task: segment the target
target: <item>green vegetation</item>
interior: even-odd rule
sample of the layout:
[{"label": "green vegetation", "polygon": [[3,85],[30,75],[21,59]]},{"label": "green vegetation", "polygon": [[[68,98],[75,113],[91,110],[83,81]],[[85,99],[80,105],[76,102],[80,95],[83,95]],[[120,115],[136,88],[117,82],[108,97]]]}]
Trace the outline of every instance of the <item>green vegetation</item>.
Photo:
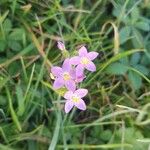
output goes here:
[{"label": "green vegetation", "polygon": [[[105,149],[120,150],[146,150],[150,149],[150,60],[150,0],[0,0],[0,150],[54,150],[61,149],[67,150],[71,149],[75,150],[80,149],[97,149],[101,150]],[[89,51],[97,51],[100,57],[95,60],[97,68],[96,73],[88,73],[86,79],[81,87],[87,88],[89,92],[85,99],[87,106],[87,111],[81,111],[74,109],[70,114],[65,114],[64,109],[64,98],[59,95],[57,91],[53,90],[52,85],[53,81],[50,76],[50,69],[52,65],[60,65],[64,58],[56,45],[59,40],[64,42],[71,55],[74,54],[80,45],[85,44]]]}]

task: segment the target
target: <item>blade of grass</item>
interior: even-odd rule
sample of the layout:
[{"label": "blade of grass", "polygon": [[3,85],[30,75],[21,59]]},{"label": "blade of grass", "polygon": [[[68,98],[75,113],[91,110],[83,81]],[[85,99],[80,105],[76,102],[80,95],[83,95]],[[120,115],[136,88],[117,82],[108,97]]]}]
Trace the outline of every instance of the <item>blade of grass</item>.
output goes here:
[{"label": "blade of grass", "polygon": [[27,83],[28,80],[28,75],[27,77],[26,67],[24,63],[24,62],[22,55],[20,58],[23,70],[24,78]]},{"label": "blade of grass", "polygon": [[6,143],[8,143],[8,140],[5,134],[5,132],[4,132],[2,127],[0,127],[0,132],[2,136]]},{"label": "blade of grass", "polygon": [[32,68],[32,69],[29,81],[26,91],[24,97],[24,102],[26,100],[27,96],[28,93],[30,88],[33,77],[33,76],[35,69],[35,63]]},{"label": "blade of grass", "polygon": [[114,22],[109,21],[105,23],[102,27],[101,33],[104,33],[104,31],[107,25],[110,24],[111,24],[114,30],[114,47],[113,52],[114,50],[114,55],[117,55],[119,52],[119,34],[118,29]]},{"label": "blade of grass", "polygon": [[[113,57],[99,67],[98,70],[95,75],[92,76],[91,79],[87,80],[89,81],[84,85],[85,87],[91,83],[91,81],[93,81],[99,74],[100,76],[100,74],[107,66],[116,61],[122,58],[137,52],[144,51],[144,49],[135,49],[133,50],[129,50],[118,54]],[[87,77],[90,78],[90,77],[91,76]]]},{"label": "blade of grass", "polygon": [[18,118],[13,107],[11,96],[9,91],[7,87],[5,87],[7,95],[9,106],[10,111],[12,119],[14,122],[14,123],[19,131],[22,131],[22,129]]},{"label": "blade of grass", "polygon": [[17,85],[16,88],[16,92],[18,103],[18,111],[17,112],[18,116],[22,116],[23,112],[24,114],[25,107],[24,100],[23,93],[22,89],[20,85]]},{"label": "blade of grass", "polygon": [[[132,148],[132,146],[133,145],[129,144],[123,143],[125,144],[108,144],[104,145],[106,144],[102,145],[88,145],[84,144],[80,145],[81,144],[68,145],[69,150],[70,149],[75,149],[73,148],[78,149],[98,149],[99,148],[104,149],[108,149],[109,148],[110,149],[119,148],[123,146],[124,147]],[[63,145],[59,145],[56,147],[60,148],[64,148],[64,146]]]},{"label": "blade of grass", "polygon": [[[53,133],[53,137],[50,145],[48,149],[49,150],[55,150],[56,149],[57,141],[58,141],[60,128],[62,118],[61,120],[61,112],[59,108],[59,104],[58,106],[58,112],[56,112],[56,113],[57,118],[56,125],[55,129]],[[60,101],[60,97],[58,97],[58,103]]]},{"label": "blade of grass", "polygon": [[[113,121],[111,122],[107,122],[93,123],[92,126],[108,125],[113,124],[122,124],[122,121]],[[91,124],[92,123],[83,123],[85,124],[81,124],[73,125],[66,126],[63,128],[77,128],[87,126]]]},{"label": "blade of grass", "polygon": [[3,39],[4,38],[5,40],[5,33],[3,28],[3,24],[2,24],[5,19],[9,13],[9,11],[6,11],[1,17],[1,13],[0,16],[0,27]]}]

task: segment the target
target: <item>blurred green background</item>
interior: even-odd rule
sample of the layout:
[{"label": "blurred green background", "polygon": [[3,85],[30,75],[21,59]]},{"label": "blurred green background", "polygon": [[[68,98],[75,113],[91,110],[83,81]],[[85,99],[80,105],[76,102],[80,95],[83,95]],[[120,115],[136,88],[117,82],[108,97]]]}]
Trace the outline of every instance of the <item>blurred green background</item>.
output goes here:
[{"label": "blurred green background", "polygon": [[[88,149],[109,150],[150,150],[150,66],[150,0],[0,0],[0,150],[55,150],[59,149],[66,150]],[[89,51],[97,51],[99,55],[95,62],[98,70],[94,73],[88,73],[87,78],[81,86],[89,90],[88,96],[84,99],[87,105],[87,111],[81,111],[74,109],[70,114],[65,114],[64,109],[64,99],[52,87],[53,80],[50,77],[50,67],[53,65],[60,65],[63,60],[62,54],[57,47],[57,41],[64,41],[67,49],[72,56],[80,45],[86,45]]]}]

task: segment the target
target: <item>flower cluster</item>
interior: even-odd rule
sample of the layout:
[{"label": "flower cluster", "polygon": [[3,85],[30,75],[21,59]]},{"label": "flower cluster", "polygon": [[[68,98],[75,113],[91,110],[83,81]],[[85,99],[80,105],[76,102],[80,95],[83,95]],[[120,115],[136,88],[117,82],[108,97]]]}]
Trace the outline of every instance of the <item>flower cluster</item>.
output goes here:
[{"label": "flower cluster", "polygon": [[[87,70],[92,72],[96,71],[96,67],[94,63],[92,62],[98,55],[98,53],[96,52],[87,52],[87,51],[86,47],[82,46],[78,51],[78,56],[76,56],[69,58],[65,59],[62,65],[62,67],[54,66],[51,69],[51,71],[53,75],[55,78],[55,80],[53,84],[53,88],[55,89],[59,89],[63,87],[64,87],[68,90],[64,95],[65,100],[66,98],[65,108],[65,112],[68,113],[74,106],[81,110],[85,110],[86,108],[85,102],[84,102],[82,98],[86,95],[87,95],[88,91],[87,89],[82,89],[84,88],[77,89],[77,85],[81,82],[83,81],[86,76],[84,74],[84,70],[87,69]],[[58,42],[58,48],[63,51],[66,50],[65,46],[62,42]]]}]

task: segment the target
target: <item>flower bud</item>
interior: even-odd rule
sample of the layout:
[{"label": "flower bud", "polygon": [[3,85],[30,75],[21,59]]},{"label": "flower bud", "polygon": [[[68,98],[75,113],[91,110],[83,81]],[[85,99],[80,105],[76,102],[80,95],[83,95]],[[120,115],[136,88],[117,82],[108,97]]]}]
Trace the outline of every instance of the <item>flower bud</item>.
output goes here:
[{"label": "flower bud", "polygon": [[65,46],[63,42],[59,41],[57,42],[57,46],[60,50],[64,51],[65,50]]}]

